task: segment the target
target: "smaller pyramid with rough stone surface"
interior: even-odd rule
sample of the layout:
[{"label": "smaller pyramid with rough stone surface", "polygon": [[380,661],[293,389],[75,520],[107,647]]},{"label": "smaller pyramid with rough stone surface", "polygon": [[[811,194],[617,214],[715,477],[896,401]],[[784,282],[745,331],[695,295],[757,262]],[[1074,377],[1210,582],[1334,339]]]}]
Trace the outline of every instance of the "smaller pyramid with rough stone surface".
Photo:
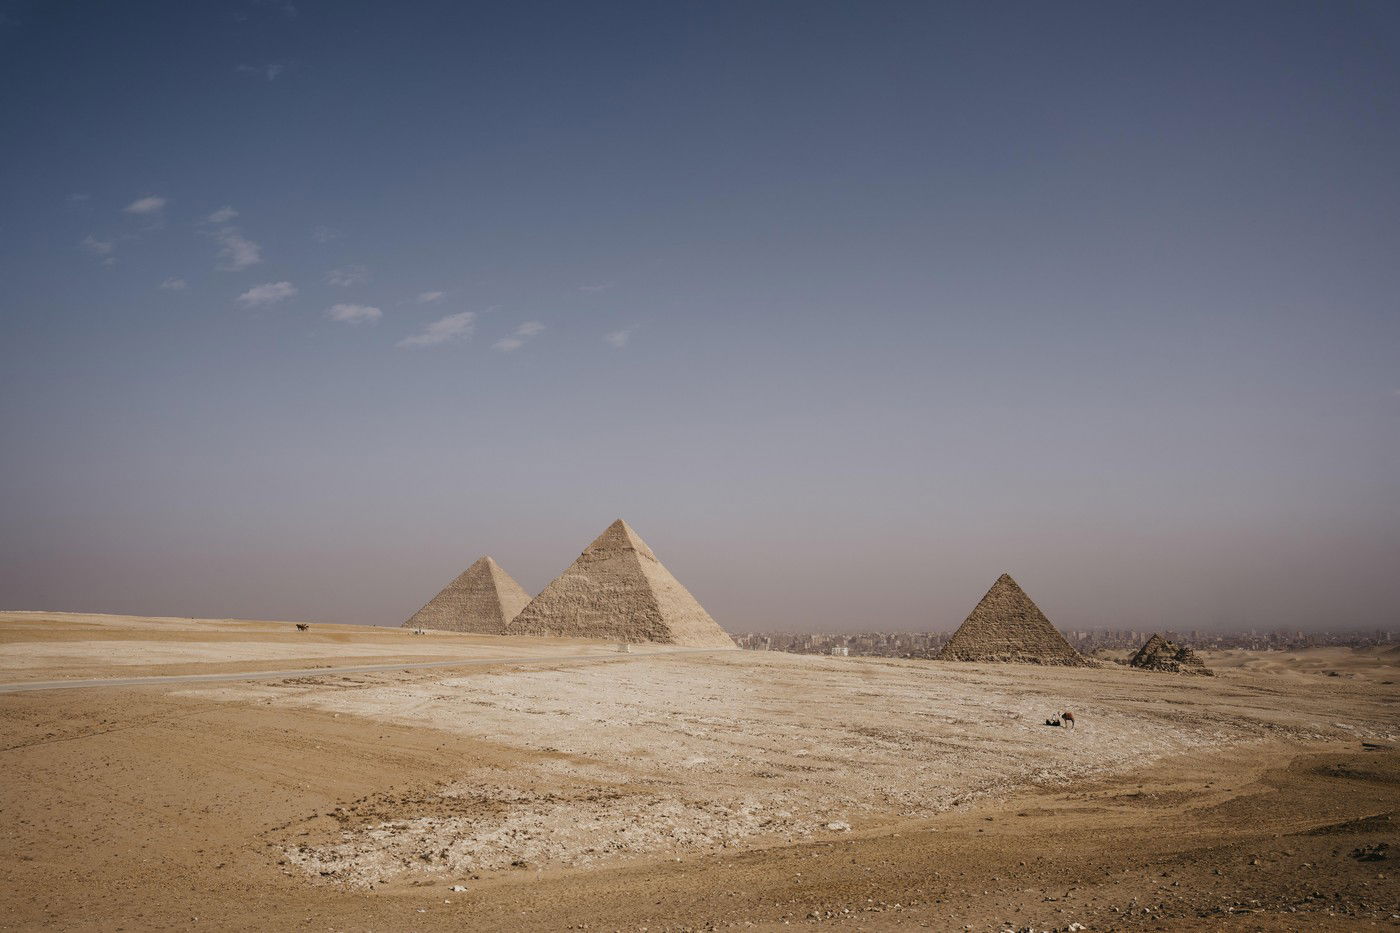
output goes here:
[{"label": "smaller pyramid with rough stone surface", "polygon": [[1090,663],[1077,652],[1012,578],[1004,572],[957,630],[939,655],[940,660],[983,662],[1008,662],[1056,665],[1086,666]]},{"label": "smaller pyramid with rough stone surface", "polygon": [[1213,672],[1208,669],[1189,646],[1176,644],[1164,638],[1159,634],[1153,634],[1129,662],[1131,666],[1142,669],[1187,674],[1212,676]]},{"label": "smaller pyramid with rough stone surface", "polygon": [[404,623],[403,627],[502,635],[506,625],[528,604],[530,597],[490,556],[484,556],[475,562]]},{"label": "smaller pyramid with rough stone surface", "polygon": [[652,551],[621,518],[612,524],[558,577],[554,580],[507,626],[506,634],[604,639],[626,643],[652,642],[695,647],[736,648],[733,640],[658,560]]}]

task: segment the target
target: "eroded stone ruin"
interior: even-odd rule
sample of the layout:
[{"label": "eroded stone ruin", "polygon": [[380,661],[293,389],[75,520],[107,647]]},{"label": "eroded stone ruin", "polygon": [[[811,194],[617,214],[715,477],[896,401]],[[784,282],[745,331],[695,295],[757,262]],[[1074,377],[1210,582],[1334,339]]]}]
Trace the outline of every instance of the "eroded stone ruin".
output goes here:
[{"label": "eroded stone ruin", "polygon": [[1203,675],[1213,675],[1189,646],[1176,644],[1163,638],[1160,634],[1153,634],[1129,662],[1130,666],[1142,669],[1176,673]]}]

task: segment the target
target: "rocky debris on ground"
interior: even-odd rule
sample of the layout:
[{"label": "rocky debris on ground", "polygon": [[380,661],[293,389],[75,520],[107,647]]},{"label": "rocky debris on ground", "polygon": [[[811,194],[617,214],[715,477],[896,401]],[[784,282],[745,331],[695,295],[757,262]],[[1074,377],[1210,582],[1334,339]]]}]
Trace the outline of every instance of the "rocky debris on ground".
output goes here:
[{"label": "rocky debris on ground", "polygon": [[1380,861],[1388,858],[1389,843],[1382,842],[1377,844],[1361,846],[1352,851],[1351,857],[1361,861]]},{"label": "rocky debris on ground", "polygon": [[1154,633],[1128,663],[1135,668],[1165,672],[1209,676],[1214,675],[1197,656],[1189,646],[1176,644]]},{"label": "rocky debris on ground", "polygon": [[705,801],[668,799],[653,793],[592,790],[571,795],[498,785],[458,783],[417,799],[371,800],[357,808],[338,808],[331,814],[343,827],[334,841],[318,844],[299,842],[284,846],[286,860],[314,877],[354,887],[432,876],[459,877],[475,873],[550,866],[578,867],[632,857],[731,848],[758,837],[787,842],[810,837],[822,830],[849,831],[849,823],[817,817],[799,817],[748,798],[730,805]]}]

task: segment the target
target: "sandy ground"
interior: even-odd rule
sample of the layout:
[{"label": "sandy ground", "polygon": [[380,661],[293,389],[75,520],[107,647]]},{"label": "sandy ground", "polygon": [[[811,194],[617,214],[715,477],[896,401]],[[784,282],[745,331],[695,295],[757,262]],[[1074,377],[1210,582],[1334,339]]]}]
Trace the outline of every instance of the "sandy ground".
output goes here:
[{"label": "sandy ground", "polygon": [[[1210,658],[1218,678],[1186,678],[1110,667],[1089,671],[747,653],[615,655],[609,646],[580,645],[577,660],[307,678],[293,680],[0,695],[0,929],[775,929],[796,924],[835,924],[849,929],[1363,929],[1398,924],[1395,815],[1400,810],[1400,752],[1363,747],[1396,741],[1399,665],[1383,653]],[[115,616],[80,630],[61,618],[0,616],[6,658],[49,657],[43,669],[9,664],[2,678],[42,671],[70,656],[85,676],[160,669],[184,645],[229,644],[218,660],[264,661],[267,645],[296,644],[286,624],[136,620],[127,628]],[[326,632],[315,657],[358,662],[406,637],[390,630]],[[1072,732],[1043,726],[1046,715],[1075,710],[1080,727]],[[101,663],[98,643],[125,642],[119,663]],[[463,650],[522,654],[514,638]],[[92,644],[64,657],[29,645]]]},{"label": "sandy ground", "polygon": [[439,660],[578,654],[599,656],[615,653],[617,646],[570,639],[508,639],[462,633],[431,631],[419,636],[406,629],[314,623],[307,632],[297,632],[295,622],[131,617],[70,613],[0,612],[0,682],[210,673]]}]

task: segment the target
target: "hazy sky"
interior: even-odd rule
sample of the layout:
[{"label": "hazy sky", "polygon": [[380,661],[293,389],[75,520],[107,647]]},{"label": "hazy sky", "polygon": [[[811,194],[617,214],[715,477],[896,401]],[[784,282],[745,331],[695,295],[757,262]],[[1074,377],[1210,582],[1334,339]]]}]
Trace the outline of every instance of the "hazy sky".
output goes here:
[{"label": "hazy sky", "polygon": [[612,520],[624,516],[727,629],[951,629],[1004,569],[1063,627],[1231,628],[1400,626],[1400,3],[517,2],[229,2],[0,4],[0,607],[398,623],[484,552],[536,593]]}]

